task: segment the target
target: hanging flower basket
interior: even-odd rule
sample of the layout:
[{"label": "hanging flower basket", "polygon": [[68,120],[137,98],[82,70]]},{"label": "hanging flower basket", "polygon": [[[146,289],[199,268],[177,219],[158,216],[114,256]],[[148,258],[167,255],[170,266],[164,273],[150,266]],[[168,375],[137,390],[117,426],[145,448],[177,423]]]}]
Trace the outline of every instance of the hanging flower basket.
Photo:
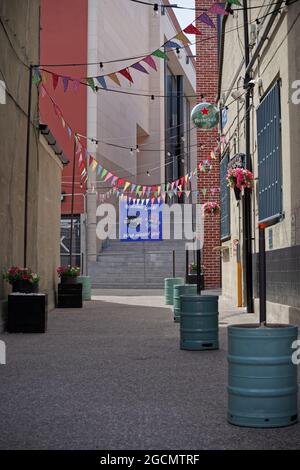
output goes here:
[{"label": "hanging flower basket", "polygon": [[34,273],[28,268],[12,267],[3,273],[3,279],[9,283],[12,287],[12,290],[15,294],[16,292],[23,293],[38,293],[39,276],[35,273]]},{"label": "hanging flower basket", "polygon": [[216,215],[220,213],[220,205],[216,202],[208,202],[204,204],[204,212],[205,214],[209,214]]},{"label": "hanging flower basket", "polygon": [[237,200],[239,200],[245,188],[253,189],[254,183],[254,176],[252,172],[246,169],[242,168],[232,168],[228,170],[226,177],[228,187],[234,188],[235,195]]},{"label": "hanging flower basket", "polygon": [[79,267],[65,266],[61,266],[57,268],[57,272],[62,284],[76,284],[77,280],[77,278],[80,274],[80,269]]}]

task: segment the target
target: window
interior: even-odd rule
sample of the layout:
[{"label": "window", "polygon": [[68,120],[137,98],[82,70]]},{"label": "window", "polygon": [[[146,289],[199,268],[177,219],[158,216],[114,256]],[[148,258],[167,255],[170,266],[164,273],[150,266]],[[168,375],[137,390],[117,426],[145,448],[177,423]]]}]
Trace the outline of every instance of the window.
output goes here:
[{"label": "window", "polygon": [[226,178],[229,160],[229,155],[227,154],[221,159],[220,166],[220,188],[221,194],[220,192],[221,208],[221,240],[228,238],[230,235],[230,190],[228,186],[227,187],[227,182]]},{"label": "window", "polygon": [[183,77],[178,75],[173,75],[170,69],[167,67],[165,81],[166,79],[166,92],[168,96],[165,103],[166,109],[166,128],[165,132],[166,148],[166,170],[165,168],[166,181],[171,181],[178,178],[184,174],[184,161],[183,157],[184,151],[184,139],[182,139],[184,130],[184,116],[183,81]]},{"label": "window", "polygon": [[263,99],[257,110],[257,128],[258,150],[258,182],[259,192],[258,196],[259,204],[259,221],[264,221],[271,218],[279,218],[282,213],[282,181],[281,158],[281,127],[280,104],[280,83],[278,80],[276,83]]}]

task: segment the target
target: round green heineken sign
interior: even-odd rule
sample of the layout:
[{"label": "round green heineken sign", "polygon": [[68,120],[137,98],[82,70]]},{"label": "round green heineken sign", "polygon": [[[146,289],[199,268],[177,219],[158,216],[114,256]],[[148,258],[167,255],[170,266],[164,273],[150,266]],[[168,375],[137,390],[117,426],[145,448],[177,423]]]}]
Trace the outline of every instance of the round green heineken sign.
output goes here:
[{"label": "round green heineken sign", "polygon": [[219,122],[219,112],[218,108],[214,105],[206,102],[201,102],[194,107],[191,114],[191,118],[195,126],[195,127],[205,129],[211,129],[217,126]]}]

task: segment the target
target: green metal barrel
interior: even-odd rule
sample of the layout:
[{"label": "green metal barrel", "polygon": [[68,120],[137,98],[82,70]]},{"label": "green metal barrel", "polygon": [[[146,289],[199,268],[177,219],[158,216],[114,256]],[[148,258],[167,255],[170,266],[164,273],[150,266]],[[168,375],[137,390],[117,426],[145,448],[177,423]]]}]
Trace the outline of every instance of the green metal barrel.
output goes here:
[{"label": "green metal barrel", "polygon": [[292,359],[293,350],[292,344],[298,337],[298,327],[290,325],[270,325],[260,328],[256,325],[233,325],[228,327],[228,362],[229,366],[228,401],[228,420],[231,424],[249,427],[266,428],[287,426],[297,422],[297,366],[293,364]]},{"label": "green metal barrel", "polygon": [[165,278],[165,304],[168,305],[173,305],[173,287],[176,285],[183,285],[184,283],[184,278],[180,277],[176,277],[174,278]]},{"label": "green metal barrel", "polygon": [[195,284],[191,284],[187,285],[178,285],[174,286],[174,300],[173,305],[174,321],[176,322],[180,322],[181,304],[181,298],[179,298],[183,295],[196,295],[197,293],[197,285]]},{"label": "green metal barrel", "polygon": [[219,345],[218,334],[218,296],[198,295],[182,295],[181,300],[180,338],[180,348],[186,350],[209,350],[218,349]]},{"label": "green metal barrel", "polygon": [[77,279],[77,283],[81,283],[82,285],[82,296],[83,300],[87,301],[91,300],[91,278],[88,276],[79,276]]}]

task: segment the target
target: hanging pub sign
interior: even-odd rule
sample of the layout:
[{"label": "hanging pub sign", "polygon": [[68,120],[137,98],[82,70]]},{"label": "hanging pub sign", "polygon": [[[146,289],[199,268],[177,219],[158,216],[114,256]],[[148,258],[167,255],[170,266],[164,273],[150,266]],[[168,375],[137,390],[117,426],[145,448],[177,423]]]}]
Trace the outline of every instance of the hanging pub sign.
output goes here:
[{"label": "hanging pub sign", "polygon": [[206,102],[201,102],[194,107],[191,114],[191,118],[195,126],[195,127],[203,129],[213,129],[218,125],[219,121],[219,112],[218,108],[214,105]]}]

